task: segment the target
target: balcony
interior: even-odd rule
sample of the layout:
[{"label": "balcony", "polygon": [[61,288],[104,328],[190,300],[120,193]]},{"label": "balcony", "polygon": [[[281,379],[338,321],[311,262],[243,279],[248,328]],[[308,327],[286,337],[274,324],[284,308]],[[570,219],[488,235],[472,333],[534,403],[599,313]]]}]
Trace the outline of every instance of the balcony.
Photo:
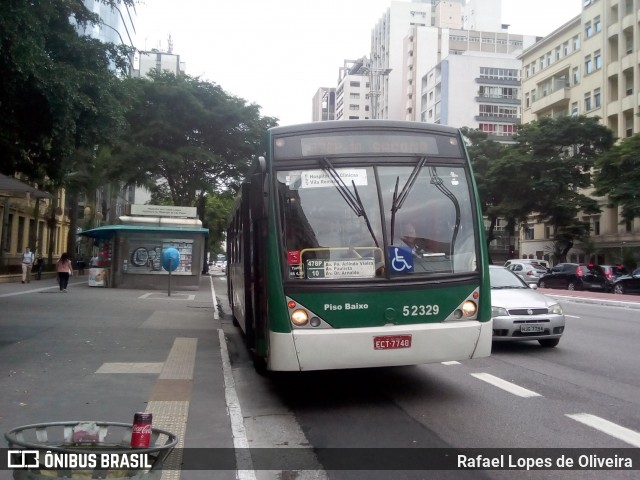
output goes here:
[{"label": "balcony", "polygon": [[632,14],[626,14],[622,20],[622,29],[624,30],[633,28],[635,21],[635,16]]},{"label": "balcony", "polygon": [[631,53],[625,55],[622,59],[620,63],[622,72],[623,71],[633,68],[636,62],[636,57],[635,53],[631,52]]},{"label": "balcony", "polygon": [[532,104],[531,109],[532,113],[537,114],[550,108],[568,104],[570,100],[570,88],[566,87],[565,88],[561,88],[550,93],[544,97],[537,100]]},{"label": "balcony", "polygon": [[635,101],[635,97],[633,95],[629,95],[624,97],[621,101],[621,107],[622,111],[633,110],[635,105],[636,105]]},{"label": "balcony", "polygon": [[613,61],[607,65],[607,77],[613,77],[619,74],[620,72],[620,63],[617,61]]}]

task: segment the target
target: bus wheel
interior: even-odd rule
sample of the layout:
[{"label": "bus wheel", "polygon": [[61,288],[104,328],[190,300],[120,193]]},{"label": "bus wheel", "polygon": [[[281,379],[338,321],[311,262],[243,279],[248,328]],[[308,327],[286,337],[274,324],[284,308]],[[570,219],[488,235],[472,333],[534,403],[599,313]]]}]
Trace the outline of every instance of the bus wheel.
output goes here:
[{"label": "bus wheel", "polygon": [[269,376],[270,372],[267,368],[267,364],[266,359],[262,357],[257,354],[255,349],[251,349],[252,360],[254,368],[258,374],[265,377]]}]

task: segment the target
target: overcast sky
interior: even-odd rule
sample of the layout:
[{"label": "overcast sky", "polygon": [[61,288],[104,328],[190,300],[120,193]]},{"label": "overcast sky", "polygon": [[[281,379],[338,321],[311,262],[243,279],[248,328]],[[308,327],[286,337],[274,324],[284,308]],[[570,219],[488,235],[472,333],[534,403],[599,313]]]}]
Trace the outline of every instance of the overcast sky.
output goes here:
[{"label": "overcast sky", "polygon": [[[226,92],[261,106],[261,115],[277,117],[281,126],[311,121],[312,98],[319,87],[336,87],[340,67],[346,59],[356,59],[369,54],[372,30],[391,3],[391,0],[143,0],[146,4],[137,6],[138,16],[136,22],[139,50],[167,49],[167,38],[171,35],[174,52],[186,63],[186,73],[220,85]],[[510,33],[545,36],[581,12],[581,0],[502,0],[502,23],[509,24]]]}]

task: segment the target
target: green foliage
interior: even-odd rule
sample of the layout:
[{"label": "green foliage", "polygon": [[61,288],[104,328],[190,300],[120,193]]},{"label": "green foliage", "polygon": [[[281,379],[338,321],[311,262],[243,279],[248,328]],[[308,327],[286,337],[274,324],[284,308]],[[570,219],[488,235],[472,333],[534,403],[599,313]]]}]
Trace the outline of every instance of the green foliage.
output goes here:
[{"label": "green foliage", "polygon": [[611,206],[622,206],[621,216],[624,222],[629,222],[640,215],[640,135],[638,134],[623,140],[596,161],[596,172],[594,176],[595,195],[608,196]]},{"label": "green foliage", "polygon": [[258,106],[228,94],[219,86],[197,78],[164,72],[154,74],[151,79],[129,79],[125,80],[129,107],[127,118],[129,129],[118,150],[114,152],[112,174],[121,178],[128,184],[145,185],[151,190],[156,200],[169,197],[173,205],[194,205],[197,192],[221,192],[240,181],[252,157],[263,153],[262,143],[266,129],[276,124],[276,119],[260,116]]},{"label": "green foliage", "polygon": [[[54,185],[62,185],[66,175],[74,169],[76,150],[84,148],[91,148],[118,135],[122,121],[115,92],[117,81],[109,66],[121,68],[126,64],[128,52],[123,48],[79,35],[75,26],[94,25],[99,19],[79,1],[42,0],[34,3],[17,0],[4,1],[0,18],[0,70],[3,76],[0,88],[0,154],[3,158],[1,172],[10,175],[19,172],[33,179],[49,178]],[[132,0],[102,0],[107,5],[133,4]]]},{"label": "green foliage", "polygon": [[546,117],[521,127],[515,139],[516,143],[496,166],[493,175],[500,175],[506,188],[505,200],[499,209],[518,216],[523,222],[528,214],[536,214],[538,221],[551,225],[554,242],[560,246],[559,258],[564,259],[576,240],[581,240],[589,236],[589,224],[578,219],[578,213],[598,213],[600,210],[596,200],[582,192],[591,185],[591,170],[597,158],[612,146],[614,139],[612,131],[599,123],[597,118],[579,116],[552,118]]}]

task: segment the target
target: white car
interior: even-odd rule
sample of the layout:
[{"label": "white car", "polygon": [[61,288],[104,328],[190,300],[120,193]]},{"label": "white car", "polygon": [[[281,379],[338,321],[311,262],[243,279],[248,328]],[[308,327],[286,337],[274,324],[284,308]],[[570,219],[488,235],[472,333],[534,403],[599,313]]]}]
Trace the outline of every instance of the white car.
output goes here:
[{"label": "white car", "polygon": [[556,300],[537,292],[537,285],[529,286],[518,276],[506,268],[499,266],[490,266],[491,301],[492,305],[493,333],[493,341],[519,341],[536,340],[544,347],[554,347],[558,345],[565,328],[565,317],[562,309]]},{"label": "white car", "polygon": [[507,269],[517,274],[521,278],[528,284],[537,284],[540,277],[541,277],[548,272],[546,268],[527,263],[516,262],[510,263]]}]

